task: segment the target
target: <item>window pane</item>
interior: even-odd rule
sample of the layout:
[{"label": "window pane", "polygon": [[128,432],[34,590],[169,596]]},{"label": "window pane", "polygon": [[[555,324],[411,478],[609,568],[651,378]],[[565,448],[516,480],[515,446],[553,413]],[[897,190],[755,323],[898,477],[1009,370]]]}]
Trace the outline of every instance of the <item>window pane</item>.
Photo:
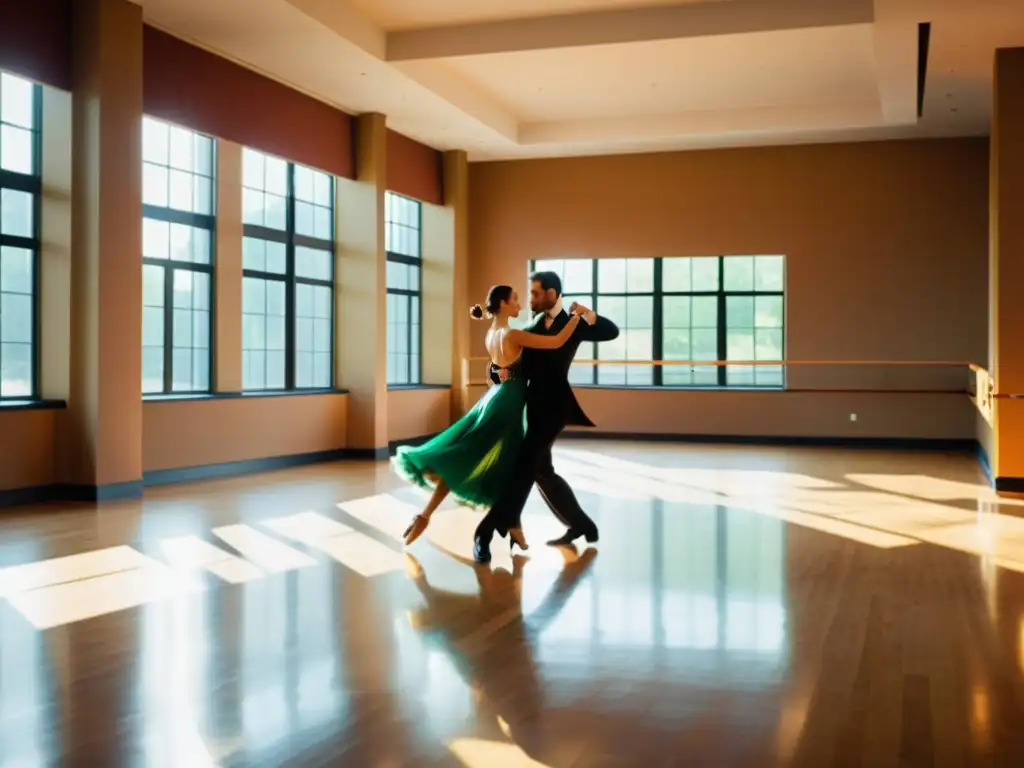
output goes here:
[{"label": "window pane", "polygon": [[[331,175],[247,149],[243,157],[243,207],[245,223],[286,232],[285,238],[260,240],[258,230],[249,229],[243,241],[243,383],[246,389],[260,389],[329,387],[333,376],[332,340],[334,251],[332,247],[334,214]],[[326,241],[320,248],[294,242],[298,236]],[[260,278],[257,273],[281,275],[283,280]],[[294,370],[286,370],[288,359],[294,363]],[[296,280],[322,282],[317,285]]]},{"label": "window pane", "polygon": [[600,259],[598,263],[598,293],[621,293],[626,291],[626,259]]},{"label": "window pane", "polygon": [[654,260],[647,258],[640,259],[636,258],[626,259],[626,290],[631,293],[648,293],[654,291]]},{"label": "window pane", "polygon": [[667,292],[687,292],[691,290],[691,258],[664,258],[662,262],[662,272],[663,290]]},{"label": "window pane", "polygon": [[0,121],[16,126],[28,129],[35,129],[34,120],[35,90],[32,83],[19,77],[4,73],[0,73]]},{"label": "window pane", "polygon": [[593,261],[589,259],[577,259],[564,261],[564,269],[560,276],[563,282],[563,290],[568,290],[577,293],[592,293],[594,289],[593,282]]},{"label": "window pane", "polygon": [[164,389],[163,375],[164,365],[164,349],[161,341],[161,346],[157,347],[149,346],[144,346],[142,352],[142,393],[161,393]]},{"label": "window pane", "polygon": [[333,253],[299,246],[295,248],[295,272],[297,277],[330,281],[332,272]]},{"label": "window pane", "polygon": [[723,258],[724,290],[729,291],[752,291],[754,287],[754,256],[728,256]]},{"label": "window pane", "polygon": [[34,174],[32,138],[32,131],[12,125],[0,124],[0,169],[23,174]]},{"label": "window pane", "polygon": [[33,214],[34,195],[23,191],[6,188],[0,190],[0,234],[29,238],[34,237]]},{"label": "window pane", "polygon": [[783,314],[783,298],[780,296],[759,296],[754,299],[754,311],[755,325],[759,327],[769,327],[782,328],[784,319]]},{"label": "window pane", "polygon": [[24,294],[2,292],[0,296],[0,342],[17,342],[31,345],[32,340],[32,296]]},{"label": "window pane", "polygon": [[32,250],[3,246],[0,250],[0,291],[5,292],[31,294],[33,286],[33,265]]},{"label": "window pane", "polygon": [[758,256],[754,258],[755,272],[755,291],[782,291],[784,287],[784,256]]},{"label": "window pane", "polygon": [[753,297],[735,297],[731,296],[726,298],[726,324],[728,328],[741,328],[745,329],[754,327],[754,301]]},{"label": "window pane", "polygon": [[209,381],[211,275],[182,265],[209,266],[212,262],[212,220],[208,227],[180,223],[181,214],[174,211],[207,215],[213,211],[213,139],[191,130],[144,116],[142,130],[143,156],[143,200],[149,207],[142,223],[142,257],[169,262],[167,268],[153,264],[143,264],[143,391],[148,393],[170,391],[180,392],[208,390]]},{"label": "window pane", "polygon": [[691,278],[692,290],[698,292],[719,291],[719,258],[703,257],[691,259]]}]

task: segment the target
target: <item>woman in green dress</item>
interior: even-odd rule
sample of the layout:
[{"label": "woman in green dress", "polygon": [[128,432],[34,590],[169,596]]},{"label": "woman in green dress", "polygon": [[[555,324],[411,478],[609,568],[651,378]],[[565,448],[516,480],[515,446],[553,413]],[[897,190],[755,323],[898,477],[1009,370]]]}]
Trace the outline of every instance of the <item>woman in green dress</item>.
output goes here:
[{"label": "woman in green dress", "polygon": [[[469,412],[443,432],[419,447],[400,447],[393,461],[396,471],[412,483],[434,491],[423,512],[415,517],[403,535],[406,546],[416,540],[428,526],[431,515],[450,492],[461,505],[490,509],[504,489],[522,443],[525,432],[526,381],[521,370],[521,356],[523,348],[558,349],[572,336],[580,317],[575,314],[557,336],[544,336],[510,328],[509,319],[518,315],[521,309],[517,293],[508,284],[491,287],[486,300],[486,308],[476,304],[470,311],[475,320],[491,319],[491,324],[484,341],[493,364],[502,370],[501,382],[493,385]],[[511,542],[524,550],[528,547],[520,527],[509,530]]]}]

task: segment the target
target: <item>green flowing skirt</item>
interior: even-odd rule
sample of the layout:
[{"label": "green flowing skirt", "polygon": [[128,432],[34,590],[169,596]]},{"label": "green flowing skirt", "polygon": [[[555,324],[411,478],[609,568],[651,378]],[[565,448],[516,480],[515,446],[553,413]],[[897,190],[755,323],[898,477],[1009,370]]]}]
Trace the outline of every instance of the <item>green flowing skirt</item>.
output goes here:
[{"label": "green flowing skirt", "polygon": [[415,447],[401,446],[392,461],[395,469],[402,477],[423,488],[433,489],[437,478],[443,480],[456,500],[465,506],[487,508],[493,505],[504,490],[524,439],[526,421],[525,416],[526,384],[520,380],[511,380],[492,387],[464,417],[424,444]]}]

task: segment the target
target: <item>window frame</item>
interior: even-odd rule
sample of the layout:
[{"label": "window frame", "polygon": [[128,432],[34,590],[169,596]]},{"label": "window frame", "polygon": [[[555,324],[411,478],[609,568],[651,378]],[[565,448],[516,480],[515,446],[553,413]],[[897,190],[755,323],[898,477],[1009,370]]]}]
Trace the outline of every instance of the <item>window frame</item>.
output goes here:
[{"label": "window frame", "polygon": [[[0,403],[35,401],[40,399],[41,387],[40,377],[41,369],[41,286],[42,206],[42,184],[43,107],[42,88],[40,84],[9,72],[0,72],[29,83],[32,90],[32,174],[24,174],[0,168],[0,188],[32,193],[32,233],[30,237],[0,234],[0,247],[11,247],[29,250],[31,254],[31,266],[30,271],[32,282],[30,301],[31,322],[29,374],[31,378],[28,394],[5,395],[0,390]],[[2,350],[0,350],[0,365],[2,365]]]},{"label": "window frame", "polygon": [[[244,392],[263,393],[286,392],[314,392],[334,389],[336,380],[336,284],[336,227],[337,205],[336,182],[333,174],[306,166],[311,170],[327,175],[330,181],[331,240],[327,240],[297,233],[295,229],[296,210],[295,173],[297,163],[251,147],[245,147],[242,151],[248,150],[281,160],[286,163],[285,226],[283,230],[245,222],[243,213],[242,237],[283,244],[285,248],[285,272],[281,273],[245,268],[243,259],[242,280],[254,278],[269,282],[283,283],[285,287],[285,315],[284,388],[246,388],[244,368],[242,387]],[[329,339],[330,353],[329,380],[326,386],[296,386],[297,346],[295,336],[297,323],[296,306],[297,285],[329,287],[331,298],[330,302]],[[331,277],[326,280],[297,276],[295,270],[295,247],[304,247],[330,253]],[[244,195],[244,177],[239,193]],[[259,190],[266,194],[265,187]],[[244,293],[242,307],[244,315]]]},{"label": "window frame", "polygon": [[[215,392],[216,286],[216,266],[217,166],[218,144],[216,137],[160,118],[144,115],[144,117],[172,128],[178,128],[204,137],[210,141],[211,152],[210,199],[210,214],[204,214],[143,203],[142,218],[204,230],[209,233],[209,262],[205,264],[177,260],[170,257],[166,259],[141,256],[141,266],[158,266],[164,268],[163,325],[163,383],[160,391],[142,391],[143,398],[161,398],[169,396],[200,396]],[[209,289],[208,305],[209,321],[208,326],[207,367],[208,375],[206,388],[174,389],[174,273],[178,271],[207,274]],[[147,161],[143,158],[140,172],[144,172]],[[191,176],[202,175],[192,171]],[[194,359],[195,347],[191,347]],[[168,170],[174,169],[168,164]]]},{"label": "window frame", "polygon": [[[409,320],[405,328],[407,346],[404,354],[409,362],[409,381],[399,382],[387,381],[387,386],[393,388],[423,386],[423,357],[422,353],[423,335],[423,294],[422,229],[423,219],[422,202],[414,198],[389,190],[384,194],[389,194],[414,202],[416,209],[416,223],[415,227],[418,257],[386,249],[386,262],[405,264],[415,268],[417,275],[416,290],[387,287],[387,278],[385,276],[386,296],[400,296],[405,301]],[[413,298],[417,299],[417,325],[420,330],[417,349],[413,350],[413,327],[411,307]],[[417,359],[416,371],[412,370],[411,359],[414,355]],[[395,222],[386,218],[385,227]],[[385,355],[393,354],[386,349]]]},{"label": "window frame", "polygon": [[[591,308],[600,315],[602,298],[652,297],[652,360],[664,360],[664,298],[669,297],[716,297],[717,311],[716,339],[717,343],[717,361],[727,361],[728,338],[727,307],[728,299],[734,297],[778,297],[782,299],[783,316],[781,325],[782,341],[780,364],[782,375],[781,384],[728,384],[728,365],[717,365],[716,384],[664,384],[664,365],[653,365],[652,384],[608,384],[599,382],[598,365],[589,365],[591,360],[599,360],[596,342],[584,342],[581,347],[588,344],[592,347],[592,356],[573,364],[591,368],[590,382],[573,382],[573,386],[639,389],[655,388],[664,389],[786,390],[786,316],[786,258],[784,254],[723,254],[712,256],[686,257],[640,257],[653,260],[653,285],[651,291],[635,292],[601,292],[599,286],[599,258],[565,258],[531,259],[528,264],[530,273],[535,272],[538,261],[591,261],[592,289],[589,293],[562,290],[569,296],[591,296],[594,303]],[[778,256],[783,257],[783,288],[777,291],[751,291],[729,290],[725,289],[725,259],[731,256],[747,257]],[[717,260],[718,289],[714,291],[673,291],[664,289],[663,266],[665,258],[713,258]]]}]

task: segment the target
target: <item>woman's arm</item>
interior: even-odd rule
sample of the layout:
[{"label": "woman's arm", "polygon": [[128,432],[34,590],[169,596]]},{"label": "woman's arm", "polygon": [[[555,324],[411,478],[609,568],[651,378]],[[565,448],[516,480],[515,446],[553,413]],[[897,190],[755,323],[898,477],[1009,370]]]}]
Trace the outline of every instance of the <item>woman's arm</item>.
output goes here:
[{"label": "woman's arm", "polygon": [[580,319],[578,315],[573,315],[562,330],[555,336],[547,336],[519,330],[513,330],[509,332],[508,337],[511,341],[521,347],[526,348],[545,350],[551,350],[559,348],[566,343],[578,326]]}]

